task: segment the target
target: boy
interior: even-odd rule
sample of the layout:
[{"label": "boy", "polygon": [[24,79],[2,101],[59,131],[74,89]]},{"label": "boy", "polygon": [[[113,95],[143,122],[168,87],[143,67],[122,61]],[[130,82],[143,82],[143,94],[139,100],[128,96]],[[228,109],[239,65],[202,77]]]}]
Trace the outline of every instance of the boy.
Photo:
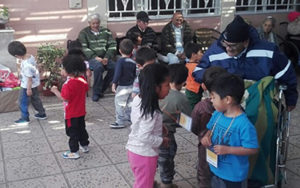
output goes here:
[{"label": "boy", "polygon": [[14,123],[20,125],[28,125],[30,120],[29,121],[29,117],[28,106],[30,101],[34,108],[38,113],[33,116],[37,119],[46,119],[47,117],[42,103],[39,97],[38,87],[40,83],[39,71],[38,71],[35,59],[32,55],[28,54],[25,45],[18,41],[12,41],[8,46],[8,52],[13,56],[20,60],[21,60],[20,71],[21,88],[19,98],[19,106],[21,113],[21,118]]},{"label": "boy", "polygon": [[156,59],[156,52],[152,49],[148,47],[144,46],[139,49],[136,54],[136,60],[137,66],[136,75],[137,75],[134,81],[133,85],[132,94],[132,98],[134,98],[140,92],[139,87],[139,83],[138,76],[140,71],[146,66],[150,64],[151,64],[155,63]]},{"label": "boy", "polygon": [[[205,98],[196,104],[193,110],[191,115],[192,119],[192,132],[198,136],[199,143],[198,146],[198,159],[197,172],[198,188],[209,188],[211,183],[210,184],[211,178],[211,173],[208,164],[206,160],[206,154],[205,147],[201,144],[201,140],[207,131],[206,126],[210,119],[212,114],[215,110],[209,98]],[[204,72],[203,79],[203,83],[201,83],[201,88],[205,91],[211,92],[211,85],[218,75],[228,72],[224,68],[215,66],[209,68]]]},{"label": "boy", "polygon": [[85,127],[85,118],[86,110],[85,106],[86,94],[88,90],[88,85],[86,80],[83,75],[86,70],[86,65],[82,56],[80,55],[68,55],[63,58],[62,63],[64,72],[67,76],[67,80],[63,85],[60,93],[55,85],[50,89],[56,96],[64,101],[64,107],[65,113],[64,115],[65,119],[65,123],[66,133],[69,137],[69,143],[70,151],[63,153],[63,158],[70,159],[78,159],[80,156],[78,152],[79,148],[79,142],[83,153],[87,153],[89,151],[88,144],[89,146],[88,134]]},{"label": "boy", "polygon": [[212,188],[242,188],[247,187],[247,178],[249,166],[248,156],[256,153],[258,146],[257,136],[255,128],[249,120],[240,105],[244,92],[244,81],[239,77],[229,73],[224,73],[216,78],[211,87],[211,92],[210,94],[213,105],[216,110],[213,114],[207,126],[208,130],[204,137],[202,138],[201,143],[206,147],[207,159],[209,162],[210,169],[213,175],[212,177],[211,184]]},{"label": "boy", "polygon": [[113,79],[112,83],[112,90],[115,94],[115,103],[116,121],[109,126],[115,129],[119,128],[123,128],[127,125],[131,125],[130,116],[130,111],[131,113],[130,105],[132,101],[131,95],[132,91],[133,84],[136,74],[136,63],[130,57],[132,53],[134,46],[131,40],[125,39],[120,42],[119,51],[122,57],[118,61],[116,65]]},{"label": "boy", "polygon": [[185,48],[185,52],[186,56],[189,60],[189,62],[185,64],[188,70],[188,76],[186,82],[186,89],[185,93],[191,105],[192,109],[193,109],[196,104],[201,100],[202,94],[203,91],[201,90],[200,83],[196,82],[192,74],[198,63],[201,59],[203,55],[201,48],[201,45],[194,43],[188,43],[188,44]]},{"label": "boy", "polygon": [[159,165],[160,172],[161,182],[162,180],[161,188],[175,188],[178,186],[172,183],[175,174],[174,165],[174,158],[176,154],[177,149],[177,145],[175,139],[174,134],[178,125],[177,120],[181,112],[186,113],[184,114],[190,115],[192,110],[187,98],[184,94],[180,92],[180,91],[185,83],[188,73],[187,68],[182,64],[170,64],[168,67],[170,75],[170,90],[168,95],[160,102],[160,106],[163,113],[163,123],[168,131],[169,143],[169,147],[161,146],[159,150],[158,167]]}]

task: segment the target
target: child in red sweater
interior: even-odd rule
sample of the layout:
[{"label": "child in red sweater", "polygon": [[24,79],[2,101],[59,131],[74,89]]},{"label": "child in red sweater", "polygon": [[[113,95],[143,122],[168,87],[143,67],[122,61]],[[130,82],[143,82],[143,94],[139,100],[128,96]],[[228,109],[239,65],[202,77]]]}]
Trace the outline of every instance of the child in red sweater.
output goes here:
[{"label": "child in red sweater", "polygon": [[56,96],[64,101],[64,107],[65,113],[64,115],[65,119],[65,123],[66,133],[69,137],[69,143],[70,151],[63,153],[63,157],[69,159],[77,159],[80,157],[78,152],[80,143],[82,151],[85,153],[89,151],[88,147],[89,143],[89,137],[85,127],[85,118],[86,110],[85,105],[86,93],[88,90],[88,85],[86,80],[83,76],[86,70],[86,66],[83,58],[79,55],[68,55],[64,57],[62,62],[64,74],[67,74],[67,79],[65,83],[64,83],[60,93],[56,86],[52,86],[51,90]]}]

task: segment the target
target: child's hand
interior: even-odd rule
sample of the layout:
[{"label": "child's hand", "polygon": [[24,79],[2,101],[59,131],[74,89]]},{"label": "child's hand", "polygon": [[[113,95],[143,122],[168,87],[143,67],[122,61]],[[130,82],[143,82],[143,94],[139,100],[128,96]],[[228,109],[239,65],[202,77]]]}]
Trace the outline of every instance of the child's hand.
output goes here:
[{"label": "child's hand", "polygon": [[169,143],[170,139],[166,136],[164,136],[163,139],[162,146],[165,147],[169,147]]},{"label": "child's hand", "polygon": [[56,93],[58,90],[57,86],[52,86],[50,90],[52,93]]},{"label": "child's hand", "polygon": [[201,139],[201,144],[206,147],[208,147],[212,145],[210,136],[206,135]]},{"label": "child's hand", "polygon": [[215,145],[214,148],[214,152],[218,155],[223,155],[228,154],[229,148],[228,146],[220,145]]},{"label": "child's hand", "polygon": [[116,93],[116,84],[114,82],[112,85],[112,92],[115,93]]},{"label": "child's hand", "polygon": [[132,93],[131,96],[133,99],[137,94],[136,93]]},{"label": "child's hand", "polygon": [[168,134],[168,130],[166,126],[164,124],[162,127],[162,134],[163,136],[167,136]]},{"label": "child's hand", "polygon": [[28,88],[26,92],[27,96],[31,96],[32,94],[32,89],[30,88],[29,90]]}]

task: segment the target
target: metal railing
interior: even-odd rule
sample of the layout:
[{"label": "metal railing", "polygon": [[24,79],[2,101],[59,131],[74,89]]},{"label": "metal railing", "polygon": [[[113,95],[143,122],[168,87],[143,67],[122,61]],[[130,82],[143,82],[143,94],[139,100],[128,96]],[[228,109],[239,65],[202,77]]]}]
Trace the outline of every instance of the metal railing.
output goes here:
[{"label": "metal railing", "polygon": [[169,18],[175,12],[180,11],[183,13],[184,17],[188,17],[215,16],[220,14],[220,0],[107,0],[107,8],[108,20],[111,21],[135,20],[136,13],[142,10],[146,11],[149,15],[151,19],[160,19]]},{"label": "metal railing", "polygon": [[239,13],[262,13],[281,12],[287,12],[292,11],[296,9],[296,6],[300,6],[300,0],[236,0],[236,12]]}]

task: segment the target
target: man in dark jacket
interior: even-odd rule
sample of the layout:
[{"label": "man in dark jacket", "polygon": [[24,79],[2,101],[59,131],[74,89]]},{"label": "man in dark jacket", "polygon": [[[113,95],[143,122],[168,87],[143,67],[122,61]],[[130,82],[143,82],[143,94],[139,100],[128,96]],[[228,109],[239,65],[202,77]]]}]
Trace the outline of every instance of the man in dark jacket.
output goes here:
[{"label": "man in dark jacket", "polygon": [[171,21],[163,28],[162,33],[162,47],[161,45],[162,51],[162,55],[164,55],[168,57],[168,63],[170,64],[177,63],[182,60],[185,60],[184,49],[184,47],[187,43],[192,42],[192,32],[190,27],[186,21],[184,19],[182,13],[178,12],[174,13]]},{"label": "man in dark jacket", "polygon": [[[106,90],[113,78],[114,73],[114,69],[115,63],[110,60],[115,56],[116,52],[116,42],[113,38],[111,32],[106,28],[100,27],[100,14],[93,14],[88,17],[89,26],[80,31],[78,38],[82,45],[84,54],[89,62],[90,69],[92,69],[94,73],[94,77],[93,92],[92,100],[96,102],[99,98],[103,97],[103,92]],[[107,70],[107,73],[103,81],[102,75],[105,70]]]}]

